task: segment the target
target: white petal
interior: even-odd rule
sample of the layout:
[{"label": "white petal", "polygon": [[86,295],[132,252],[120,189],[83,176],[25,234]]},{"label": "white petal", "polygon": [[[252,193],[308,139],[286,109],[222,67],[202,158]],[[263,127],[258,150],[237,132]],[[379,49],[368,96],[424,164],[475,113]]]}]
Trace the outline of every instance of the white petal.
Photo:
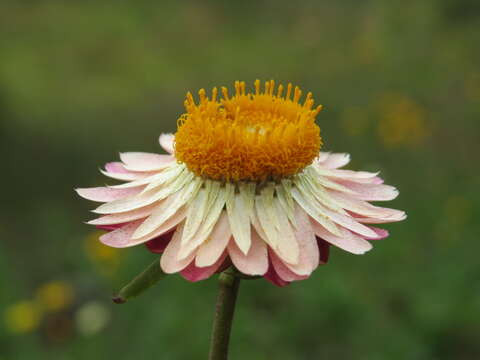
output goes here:
[{"label": "white petal", "polygon": [[296,185],[304,196],[306,198],[313,198],[317,199],[320,204],[326,207],[343,214],[347,214],[346,213],[343,208],[330,196],[328,191],[321,185],[316,182],[316,179],[311,176],[311,174],[306,173],[297,178],[295,182]]},{"label": "white petal", "polygon": [[311,222],[316,235],[326,241],[342,249],[355,254],[362,254],[370,250],[372,246],[368,241],[360,237],[355,235],[348,230],[342,229],[342,233],[341,236],[336,236],[332,234],[322,226],[313,219]]},{"label": "white petal", "polygon": [[212,231],[204,243],[201,244],[197,251],[195,261],[195,265],[199,267],[204,267],[213,265],[220,257],[223,253],[231,237],[231,233],[226,213],[223,211]]},{"label": "white petal", "polygon": [[346,165],[350,162],[350,155],[345,153],[320,153],[320,155],[318,161],[324,167],[333,169],[342,167]]},{"label": "white petal", "polygon": [[172,154],[174,153],[174,135],[172,134],[161,134],[159,138],[159,142],[162,148],[169,153]]},{"label": "white petal", "polygon": [[288,218],[294,227],[296,225],[295,217],[294,212],[295,203],[292,197],[291,192],[292,182],[289,180],[282,180],[282,184],[275,187],[277,197],[282,207],[286,213]]},{"label": "white petal", "polygon": [[221,188],[213,202],[210,206],[202,223],[200,227],[192,239],[187,243],[182,245],[178,255],[180,258],[184,258],[190,254],[207,239],[212,232],[214,227],[219,219],[220,216],[225,205],[225,196],[226,198],[225,188]]},{"label": "white petal", "polygon": [[117,185],[109,186],[110,188],[119,189],[148,185],[149,189],[147,191],[151,189],[151,188],[169,181],[173,177],[177,176],[184,171],[185,167],[184,165],[175,164],[171,164],[165,169],[160,172],[146,177],[141,179],[136,180],[126,183]]},{"label": "white petal", "polygon": [[338,192],[334,191],[330,191],[329,194],[331,197],[345,209],[360,215],[367,217],[378,217],[383,218],[398,214],[398,210],[395,210],[387,208],[379,207],[372,205],[368,202],[356,199],[351,196]]},{"label": "white petal", "polygon": [[[278,199],[274,199],[273,205],[275,209],[276,213],[276,217],[279,221],[279,226],[277,229],[278,233],[277,237],[278,241],[278,248],[274,250],[280,258],[286,262],[290,264],[298,264],[299,260],[299,245],[297,239],[290,223]],[[298,223],[297,226],[301,226]]]},{"label": "white petal", "polygon": [[179,191],[170,196],[159,205],[137,230],[133,236],[136,239],[143,237],[152,232],[176,213],[178,209],[184,205],[188,201],[195,196],[201,185],[201,178],[196,178],[195,180],[187,184]]},{"label": "white petal", "polygon": [[208,200],[209,194],[205,188],[203,188],[198,191],[196,195],[188,205],[187,216],[182,237],[182,245],[190,241],[195,234],[198,230],[200,226],[206,215],[207,210]]},{"label": "white petal", "polygon": [[407,218],[405,212],[398,210],[392,209],[388,209],[394,212],[390,216],[386,217],[355,217],[356,221],[363,223],[376,224],[385,223],[396,222],[401,221]]},{"label": "white petal", "polygon": [[336,225],[328,215],[327,217],[326,211],[327,209],[320,204],[314,197],[307,194],[303,194],[298,188],[294,187],[291,191],[293,197],[297,203],[299,205],[303,208],[305,212],[329,230],[332,234],[340,235],[340,231]]},{"label": "white petal", "polygon": [[276,217],[276,212],[273,206],[273,189],[267,186],[255,197],[255,213],[261,227],[262,231],[257,231],[261,237],[263,231],[264,239],[272,249],[278,249],[278,237],[277,228],[279,227],[278,220]]},{"label": "white petal", "polygon": [[159,190],[151,190],[138,195],[118,200],[108,203],[102,205],[93,211],[93,212],[101,214],[109,214],[130,211],[145,206],[149,205],[167,197],[179,190],[188,182],[192,183],[192,175],[187,173],[183,176],[180,176],[167,186]]},{"label": "white petal", "polygon": [[248,253],[251,243],[251,218],[253,210],[255,194],[255,184],[240,184],[239,189],[239,194],[234,193],[228,196],[226,200],[226,207],[231,230],[232,230],[233,236],[239,248],[244,254]]}]

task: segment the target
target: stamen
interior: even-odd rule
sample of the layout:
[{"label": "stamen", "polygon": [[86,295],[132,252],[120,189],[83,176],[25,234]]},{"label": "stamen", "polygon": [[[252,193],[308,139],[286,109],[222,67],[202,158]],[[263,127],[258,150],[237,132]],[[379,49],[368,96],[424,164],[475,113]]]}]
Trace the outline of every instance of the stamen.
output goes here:
[{"label": "stamen", "polygon": [[276,180],[296,174],[311,163],[318,154],[321,145],[320,130],[314,119],[321,109],[321,105],[312,110],[314,101],[312,94],[308,92],[303,104],[299,103],[302,92],[297,86],[293,90],[292,84],[288,84],[286,96],[282,97],[285,87],[279,84],[275,95],[275,80],[265,81],[263,94],[260,81],[256,80],[254,84],[254,93],[247,93],[245,82],[235,81],[235,95],[230,98],[227,87],[221,87],[222,98],[218,100],[218,89],[213,87],[211,99],[207,97],[204,88],[199,91],[199,101],[197,105],[191,93],[187,93],[185,103],[186,112],[177,120],[178,130],[175,136],[175,155],[178,161],[184,163],[196,175],[216,180],[229,181],[257,181]]}]

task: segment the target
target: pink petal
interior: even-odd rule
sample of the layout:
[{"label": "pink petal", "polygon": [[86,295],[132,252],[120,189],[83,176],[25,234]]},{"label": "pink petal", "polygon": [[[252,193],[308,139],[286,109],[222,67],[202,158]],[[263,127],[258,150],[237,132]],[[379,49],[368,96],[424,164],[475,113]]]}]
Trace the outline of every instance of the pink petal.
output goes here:
[{"label": "pink petal", "polygon": [[118,162],[112,162],[105,165],[105,170],[100,170],[101,173],[111,178],[119,180],[127,181],[131,181],[143,178],[149,175],[148,173],[141,173],[139,172],[135,173],[127,170],[122,163]]},{"label": "pink petal", "polygon": [[157,228],[156,230],[149,234],[137,239],[130,239],[127,245],[125,245],[129,247],[144,243],[154,238],[162,235],[166,233],[175,227],[181,222],[183,221],[186,215],[186,212],[184,208],[180,208],[176,213]]},{"label": "pink petal", "polygon": [[[296,226],[294,234],[299,246],[299,260],[297,264],[291,264],[283,260],[281,260],[281,266],[276,259],[277,256],[279,261],[281,259],[276,252],[272,248],[270,253],[271,255],[272,262],[278,275],[285,280],[290,281],[303,279],[307,277],[318,267],[319,261],[319,251],[314,231],[308,216],[300,206],[296,205],[294,214],[295,218]],[[284,271],[282,265],[287,268],[288,272]]]},{"label": "pink petal", "polygon": [[101,236],[99,240],[106,245],[114,247],[124,247],[128,246],[128,242],[135,231],[142,222],[144,220],[136,220],[138,221],[131,222],[119,228]]},{"label": "pink petal", "polygon": [[125,169],[124,165],[120,162],[110,162],[105,164],[105,170],[112,173],[123,174],[127,174],[131,173],[129,171]]},{"label": "pink petal", "polygon": [[109,231],[115,230],[121,227],[122,227],[128,223],[117,223],[119,224],[103,225],[97,225],[95,226],[97,229]]},{"label": "pink petal", "polygon": [[[282,280],[289,282],[306,279],[310,275],[299,275],[295,273],[288,268],[286,263],[283,262],[275,253],[270,247],[269,252],[270,259],[275,271]],[[317,253],[318,255],[318,250]]]},{"label": "pink petal", "polygon": [[386,238],[389,236],[389,232],[387,230],[379,228],[374,227],[370,227],[377,235],[377,237],[373,238],[363,237],[367,240],[381,240]]},{"label": "pink petal", "polygon": [[251,246],[246,256],[238,247],[235,241],[230,241],[228,248],[228,252],[232,261],[232,262],[239,271],[247,275],[264,275],[268,269],[269,264],[267,248],[265,243],[259,236],[253,228],[251,234]]},{"label": "pink petal", "polygon": [[358,236],[343,228],[339,228],[343,235],[340,237],[332,234],[321,225],[311,218],[311,222],[316,236],[342,249],[355,254],[363,254],[371,249],[372,245],[364,239]]},{"label": "pink petal", "polygon": [[184,259],[178,260],[178,253],[180,249],[181,241],[183,230],[183,224],[178,226],[171,240],[167,246],[161,258],[160,263],[161,267],[165,273],[175,273],[180,271],[184,269],[191,263],[194,258],[195,254],[192,253]]},{"label": "pink petal", "polygon": [[205,242],[200,245],[196,253],[195,265],[199,267],[204,267],[213,265],[220,257],[226,248],[231,237],[231,233],[227,215],[226,215],[225,211],[223,211],[213,229],[212,232]]},{"label": "pink petal", "polygon": [[399,193],[395,187],[383,184],[361,184],[350,181],[340,180],[336,182],[341,184],[354,191],[357,195],[351,195],[361,200],[372,201],[387,201],[395,199]]},{"label": "pink petal", "polygon": [[159,142],[162,148],[169,153],[172,154],[174,153],[174,135],[172,134],[161,134],[159,138]]},{"label": "pink petal", "polygon": [[173,156],[167,155],[163,155],[151,153],[137,152],[128,152],[126,153],[121,153],[120,158],[124,164],[124,168],[131,171],[136,171],[145,172],[158,170],[162,169],[166,167],[175,160]]},{"label": "pink petal", "polygon": [[335,212],[328,209],[323,210],[327,216],[336,223],[347,229],[362,235],[366,237],[376,237],[376,233],[368,227],[356,221],[357,220],[353,217]]},{"label": "pink petal", "polygon": [[149,216],[154,208],[158,205],[154,204],[149,206],[138,209],[126,212],[121,213],[102,216],[96,219],[92,220],[86,223],[93,225],[109,225],[123,223],[145,218]]},{"label": "pink petal", "polygon": [[108,202],[120,199],[125,197],[130,196],[137,194],[141,191],[143,187],[139,187],[124,189],[114,189],[107,187],[94,187],[92,188],[79,188],[75,190],[80,196],[88,200],[100,202]]},{"label": "pink petal", "polygon": [[346,165],[350,162],[350,155],[345,153],[320,153],[323,154],[321,155],[326,154],[326,155],[319,157],[319,162],[323,166],[327,168],[334,169],[342,167]]},{"label": "pink petal", "polygon": [[382,218],[389,217],[397,213],[397,210],[393,210],[393,209],[375,206],[363,200],[359,200],[355,198],[350,194],[346,194],[338,191],[328,190],[328,195],[339,205],[344,209],[366,217],[377,217]]},{"label": "pink petal", "polygon": [[212,275],[217,272],[217,271],[223,263],[227,255],[225,251],[221,257],[217,259],[217,260],[213,265],[205,267],[196,267],[194,260],[185,268],[180,272],[183,277],[188,281],[195,282],[203,280],[208,278]]},{"label": "pink petal", "polygon": [[171,240],[173,236],[175,229],[172,230],[153,239],[146,242],[145,244],[149,251],[153,253],[163,253],[168,244]]}]

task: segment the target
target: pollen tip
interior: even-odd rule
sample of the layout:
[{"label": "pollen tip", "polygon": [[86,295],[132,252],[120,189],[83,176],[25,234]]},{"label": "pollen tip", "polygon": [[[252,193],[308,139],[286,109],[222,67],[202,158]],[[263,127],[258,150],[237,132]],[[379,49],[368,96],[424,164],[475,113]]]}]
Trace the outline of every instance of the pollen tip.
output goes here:
[{"label": "pollen tip", "polygon": [[[281,179],[297,173],[312,162],[317,157],[321,146],[320,129],[315,123],[315,117],[321,109],[321,105],[312,110],[313,96],[309,91],[303,104],[299,103],[302,92],[298,86],[276,84],[274,79],[265,81],[263,90],[261,81],[257,78],[254,82],[254,91],[246,93],[246,83],[238,80],[234,82],[235,95],[230,98],[227,87],[221,87],[222,99],[217,103],[218,88],[213,87],[211,100],[207,97],[204,88],[199,91],[200,101],[198,105],[194,103],[191,94],[187,93],[187,112],[177,120],[178,129],[175,135],[175,152],[178,163],[183,163],[196,175],[215,180],[230,181],[260,181],[274,178]],[[285,89],[287,93],[282,97]]]}]

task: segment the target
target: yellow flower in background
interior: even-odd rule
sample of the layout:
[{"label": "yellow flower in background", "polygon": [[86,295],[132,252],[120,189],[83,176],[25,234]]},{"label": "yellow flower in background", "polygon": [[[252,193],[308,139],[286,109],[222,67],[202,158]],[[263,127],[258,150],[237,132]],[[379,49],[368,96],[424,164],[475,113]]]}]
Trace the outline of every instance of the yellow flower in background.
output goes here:
[{"label": "yellow flower in background", "polygon": [[397,94],[385,95],[379,104],[380,118],[377,129],[380,140],[386,147],[394,147],[416,145],[420,144],[428,135],[429,131],[427,126],[425,109],[405,95]]},{"label": "yellow flower in background", "polygon": [[85,250],[88,256],[91,260],[97,267],[100,272],[105,275],[112,275],[116,270],[120,262],[120,251],[119,249],[107,246],[102,243],[98,241],[98,238],[106,232],[103,231],[96,231],[87,236],[85,244]]},{"label": "yellow flower in background", "polygon": [[40,306],[47,311],[59,311],[64,309],[68,307],[73,301],[74,291],[71,285],[65,282],[61,281],[53,281],[45,284],[40,287],[37,291],[36,298]]},{"label": "yellow flower in background", "polygon": [[5,324],[8,331],[14,334],[21,334],[30,332],[38,328],[41,318],[42,314],[41,309],[34,301],[27,300],[23,300],[14,304],[10,306],[5,310],[4,317]]}]

